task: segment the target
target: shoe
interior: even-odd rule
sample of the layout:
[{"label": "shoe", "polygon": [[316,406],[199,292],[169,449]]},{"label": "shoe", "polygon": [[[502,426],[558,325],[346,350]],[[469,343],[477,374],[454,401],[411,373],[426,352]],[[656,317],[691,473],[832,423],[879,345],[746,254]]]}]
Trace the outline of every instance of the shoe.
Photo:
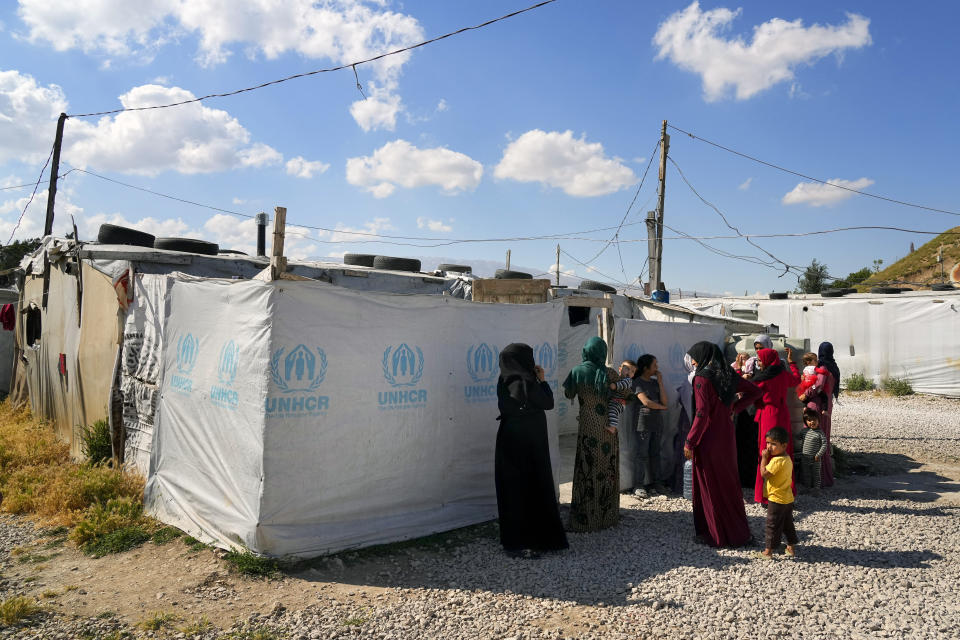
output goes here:
[{"label": "shoe", "polygon": [[634,497],[641,499],[645,499],[649,497],[649,494],[645,488],[637,488],[633,493]]},{"label": "shoe", "polygon": [[759,551],[756,551],[751,554],[753,558],[761,560],[774,560],[772,555],[769,556]]}]

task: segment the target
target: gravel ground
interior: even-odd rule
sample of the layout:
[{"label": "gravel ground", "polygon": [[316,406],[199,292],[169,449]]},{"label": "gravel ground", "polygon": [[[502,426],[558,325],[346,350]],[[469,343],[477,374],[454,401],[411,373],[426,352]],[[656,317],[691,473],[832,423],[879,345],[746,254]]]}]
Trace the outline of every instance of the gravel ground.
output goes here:
[{"label": "gravel ground", "polygon": [[[960,607],[955,593],[960,578],[960,503],[954,500],[960,469],[941,465],[958,454],[958,401],[919,397],[896,399],[849,394],[835,412],[834,429],[840,444],[851,451],[915,457],[933,464],[886,476],[840,477],[837,486],[818,497],[798,497],[796,520],[801,541],[795,561],[778,554],[772,561],[753,558],[754,549],[716,550],[694,544],[689,503],[677,497],[657,497],[641,502],[625,495],[621,500],[622,519],[619,526],[595,534],[569,534],[571,549],[566,553],[514,560],[503,555],[489,526],[444,552],[405,549],[395,552],[416,569],[416,575],[370,573],[355,583],[359,592],[375,587],[374,596],[337,599],[321,594],[314,605],[291,611],[278,602],[271,615],[253,616],[226,630],[211,630],[195,638],[383,638],[498,638],[504,640],[547,638],[960,638]],[[44,614],[32,627],[0,630],[0,638],[108,638],[122,628],[139,637],[188,637],[176,631],[151,635],[109,619],[70,619],[62,615]],[[0,562],[9,563],[8,550],[31,537],[30,529],[10,518],[0,521]],[[764,514],[760,506],[748,504],[747,511],[755,537],[762,539]],[[24,592],[26,585],[4,584],[5,593]],[[923,483],[924,491],[909,491],[914,478]]]}]

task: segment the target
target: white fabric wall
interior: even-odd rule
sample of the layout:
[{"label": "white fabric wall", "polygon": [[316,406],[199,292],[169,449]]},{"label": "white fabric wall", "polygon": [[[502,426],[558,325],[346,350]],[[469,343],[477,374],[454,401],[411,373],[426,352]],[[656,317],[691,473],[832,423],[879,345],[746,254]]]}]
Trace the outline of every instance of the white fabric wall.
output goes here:
[{"label": "white fabric wall", "polygon": [[[179,278],[172,286],[164,339],[162,387],[147,494],[150,512],[199,538],[225,546],[239,543],[266,554],[306,556],[414,537],[488,520],[496,516],[493,465],[497,409],[495,390],[499,349],[511,342],[531,343],[550,380],[556,381],[558,366],[556,337],[564,308],[559,304],[529,305],[476,304],[446,297],[362,293],[320,283],[194,280]],[[551,448],[557,472],[556,412],[548,412]]]},{"label": "white fabric wall", "polygon": [[[618,319],[615,324],[614,362],[616,366],[625,359],[636,361],[641,355],[648,353],[655,356],[662,374],[669,407],[661,440],[661,476],[666,477],[673,473],[675,462],[672,458],[673,440],[677,433],[680,414],[680,403],[689,404],[691,390],[683,362],[685,353],[697,342],[705,340],[723,347],[725,328],[720,324],[684,323]],[[636,437],[632,428],[633,410],[625,414],[620,431],[620,481],[622,489],[634,487]]]},{"label": "white fabric wall", "polygon": [[952,294],[939,296],[935,293],[930,295],[884,296],[850,298],[764,301],[759,304],[759,321],[768,324],[776,324],[785,335],[810,338],[811,349],[815,351],[822,340],[834,344],[836,359],[844,379],[852,373],[859,372],[876,382],[885,377],[903,377],[910,381],[915,391],[960,398],[960,295]]}]

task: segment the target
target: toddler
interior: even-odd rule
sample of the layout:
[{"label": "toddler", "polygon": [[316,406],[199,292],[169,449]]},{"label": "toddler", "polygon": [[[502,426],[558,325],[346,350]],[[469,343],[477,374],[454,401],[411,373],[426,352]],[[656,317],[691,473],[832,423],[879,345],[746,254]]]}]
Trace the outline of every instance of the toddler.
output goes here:
[{"label": "toddler", "polygon": [[803,442],[801,452],[801,478],[804,486],[811,490],[814,495],[818,495],[820,491],[822,482],[821,473],[821,461],[827,446],[826,438],[819,427],[820,417],[818,411],[808,408],[804,410],[803,417],[805,427],[803,435]]},{"label": "toddler", "polygon": [[825,374],[827,370],[818,366],[818,356],[813,353],[805,353],[802,358],[804,365],[803,373],[800,384],[797,388],[798,398],[809,408],[821,413],[826,407],[826,398],[821,385],[821,376]]},{"label": "toddler", "polygon": [[795,546],[799,541],[794,527],[793,516],[794,495],[791,487],[793,472],[793,464],[791,458],[785,454],[789,435],[784,427],[773,427],[766,433],[766,446],[763,451],[759,467],[764,480],[763,497],[768,500],[766,526],[765,550],[759,556],[765,558],[772,558],[773,549],[780,545],[781,536],[786,536],[786,554],[791,557],[795,557]]},{"label": "toddler", "polygon": [[609,426],[615,430],[619,428],[619,422],[623,412],[627,399],[636,396],[631,390],[633,380],[632,379],[637,370],[637,365],[630,360],[626,360],[621,364],[619,372],[621,378],[616,382],[610,383],[609,387],[611,391],[608,403],[608,420]]}]

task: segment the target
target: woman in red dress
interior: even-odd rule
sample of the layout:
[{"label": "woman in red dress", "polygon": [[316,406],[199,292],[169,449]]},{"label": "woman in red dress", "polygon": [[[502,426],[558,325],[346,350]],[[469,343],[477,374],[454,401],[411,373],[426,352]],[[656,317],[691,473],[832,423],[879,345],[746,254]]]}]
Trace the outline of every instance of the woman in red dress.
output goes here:
[{"label": "woman in red dress", "polygon": [[[751,381],[762,390],[762,397],[757,402],[757,411],[755,419],[759,426],[758,449],[763,452],[767,432],[772,428],[778,426],[787,430],[788,435],[786,455],[793,457],[793,438],[790,415],[786,400],[786,394],[791,387],[796,387],[801,381],[800,373],[796,364],[793,360],[791,348],[786,348],[788,369],[782,363],[777,352],[772,349],[761,349],[758,353],[758,366],[761,370],[755,374]],[[763,494],[763,479],[760,473],[758,458],[757,473],[755,487],[755,502],[766,504]]]},{"label": "woman in red dress", "polygon": [[692,501],[696,539],[712,546],[742,546],[751,540],[737,468],[735,432],[730,414],[738,412],[758,399],[761,392],[755,385],[737,375],[725,362],[719,348],[714,344],[704,341],[696,344],[688,352],[696,368],[693,380],[695,406],[694,417],[684,448],[685,457],[693,461],[693,490]]}]

